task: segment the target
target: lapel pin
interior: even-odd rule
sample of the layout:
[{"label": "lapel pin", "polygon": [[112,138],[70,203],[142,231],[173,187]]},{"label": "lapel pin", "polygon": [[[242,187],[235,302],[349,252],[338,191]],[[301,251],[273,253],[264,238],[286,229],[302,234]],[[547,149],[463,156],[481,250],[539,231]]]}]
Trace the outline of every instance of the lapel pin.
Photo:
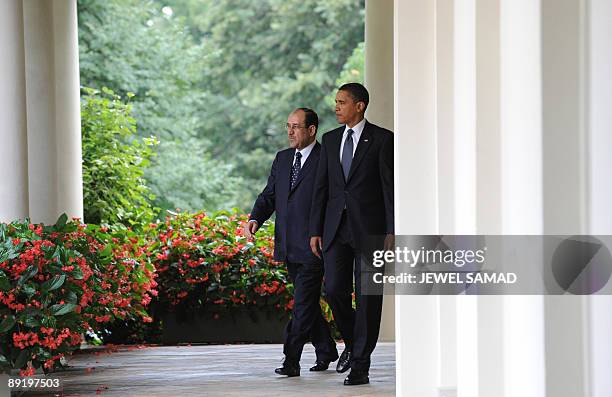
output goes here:
[{"label": "lapel pin", "polygon": [[368,139],[364,139],[364,142],[368,142]]}]

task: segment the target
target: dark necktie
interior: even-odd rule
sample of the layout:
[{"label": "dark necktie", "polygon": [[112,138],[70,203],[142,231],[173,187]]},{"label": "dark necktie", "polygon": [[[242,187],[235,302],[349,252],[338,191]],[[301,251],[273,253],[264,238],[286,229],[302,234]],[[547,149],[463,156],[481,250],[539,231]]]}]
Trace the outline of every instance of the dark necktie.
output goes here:
[{"label": "dark necktie", "polygon": [[341,161],[343,169],[345,180],[345,182],[348,178],[353,157],[353,143],[352,136],[354,132],[351,128],[347,132],[347,136],[343,148]]},{"label": "dark necktie", "polygon": [[299,151],[295,155],[295,161],[291,169],[290,184],[291,182],[291,189],[293,189],[297,180],[297,178],[301,169],[301,159],[302,155]]}]

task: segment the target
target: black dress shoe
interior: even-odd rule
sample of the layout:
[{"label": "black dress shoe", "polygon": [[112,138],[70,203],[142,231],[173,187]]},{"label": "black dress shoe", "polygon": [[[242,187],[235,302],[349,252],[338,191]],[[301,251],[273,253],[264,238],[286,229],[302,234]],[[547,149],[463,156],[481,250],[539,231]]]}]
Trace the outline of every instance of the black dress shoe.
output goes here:
[{"label": "black dress shoe", "polygon": [[339,373],[343,373],[347,371],[350,367],[350,365],[351,351],[345,349],[341,355],[338,360],[336,371]]},{"label": "black dress shoe", "polygon": [[288,377],[291,377],[300,376],[300,366],[295,364],[290,363],[286,361],[284,363],[283,361],[283,366],[275,369],[275,373],[279,375],[284,375]]},{"label": "black dress shoe", "polygon": [[365,371],[351,370],[350,374],[346,377],[344,381],[344,385],[357,385],[368,384],[369,382],[369,376],[368,371]]},{"label": "black dress shoe", "polygon": [[328,369],[330,361],[321,361],[317,360],[314,366],[310,368],[310,371],[316,371],[314,372],[320,371],[324,371]]}]

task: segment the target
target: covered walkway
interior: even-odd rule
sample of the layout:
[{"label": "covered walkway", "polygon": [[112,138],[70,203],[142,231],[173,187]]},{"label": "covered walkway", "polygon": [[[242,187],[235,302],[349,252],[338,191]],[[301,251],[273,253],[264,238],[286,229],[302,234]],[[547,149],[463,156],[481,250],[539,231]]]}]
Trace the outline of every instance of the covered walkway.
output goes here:
[{"label": "covered walkway", "polygon": [[[282,357],[282,345],[215,345],[146,347],[142,348],[122,347],[109,354],[104,352],[76,354],[69,361],[70,369],[57,374],[63,379],[65,396],[193,396],[395,396],[395,347],[394,343],[379,343],[373,355],[373,364],[370,372],[371,384],[362,386],[344,387],[342,382],[346,374],[335,373],[335,366],[322,373],[309,372],[308,368],[314,363],[314,351],[311,345],[306,345],[302,362],[302,376],[294,378],[279,377],[274,372]],[[344,346],[338,346],[341,352]]]}]

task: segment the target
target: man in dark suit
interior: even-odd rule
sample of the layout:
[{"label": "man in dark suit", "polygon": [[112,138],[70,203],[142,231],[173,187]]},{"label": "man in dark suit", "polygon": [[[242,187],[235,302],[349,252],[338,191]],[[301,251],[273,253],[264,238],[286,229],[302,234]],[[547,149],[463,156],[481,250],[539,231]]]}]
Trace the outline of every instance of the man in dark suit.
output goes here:
[{"label": "man in dark suit", "polygon": [[322,260],[311,252],[309,241],[309,223],[312,192],[320,151],[320,145],[316,140],[318,124],[318,116],[312,109],[298,108],[290,114],[286,125],[290,148],[277,153],[266,186],[257,199],[251,212],[250,220],[245,227],[245,234],[250,238],[271,215],[276,211],[274,260],[286,262],[290,277],[294,285],[294,306],[291,319],[286,327],[284,349],[285,359],[282,366],[274,371],[279,375],[300,376],[299,363],[304,345],[309,339],[313,343],[316,353],[316,362],[310,371],[322,371],[328,369],[329,363],[338,359],[338,353],[327,323],[321,314],[320,301],[323,267]]},{"label": "man in dark suit", "polygon": [[[314,254],[323,256],[325,267],[325,287],[326,297],[344,340],[346,347],[338,362],[337,371],[343,372],[351,368],[351,372],[344,382],[345,386],[369,383],[370,357],[378,338],[382,306],[382,294],[361,291],[371,274],[366,271],[373,269],[362,258],[368,258],[373,249],[392,249],[394,228],[393,189],[393,136],[391,132],[366,121],[364,116],[369,100],[369,93],[360,83],[349,83],[340,87],[336,96],[336,119],[342,126],[325,134],[322,138],[321,152],[314,189],[310,223],[311,247]],[[353,276],[355,281],[356,310],[352,308]]]}]

